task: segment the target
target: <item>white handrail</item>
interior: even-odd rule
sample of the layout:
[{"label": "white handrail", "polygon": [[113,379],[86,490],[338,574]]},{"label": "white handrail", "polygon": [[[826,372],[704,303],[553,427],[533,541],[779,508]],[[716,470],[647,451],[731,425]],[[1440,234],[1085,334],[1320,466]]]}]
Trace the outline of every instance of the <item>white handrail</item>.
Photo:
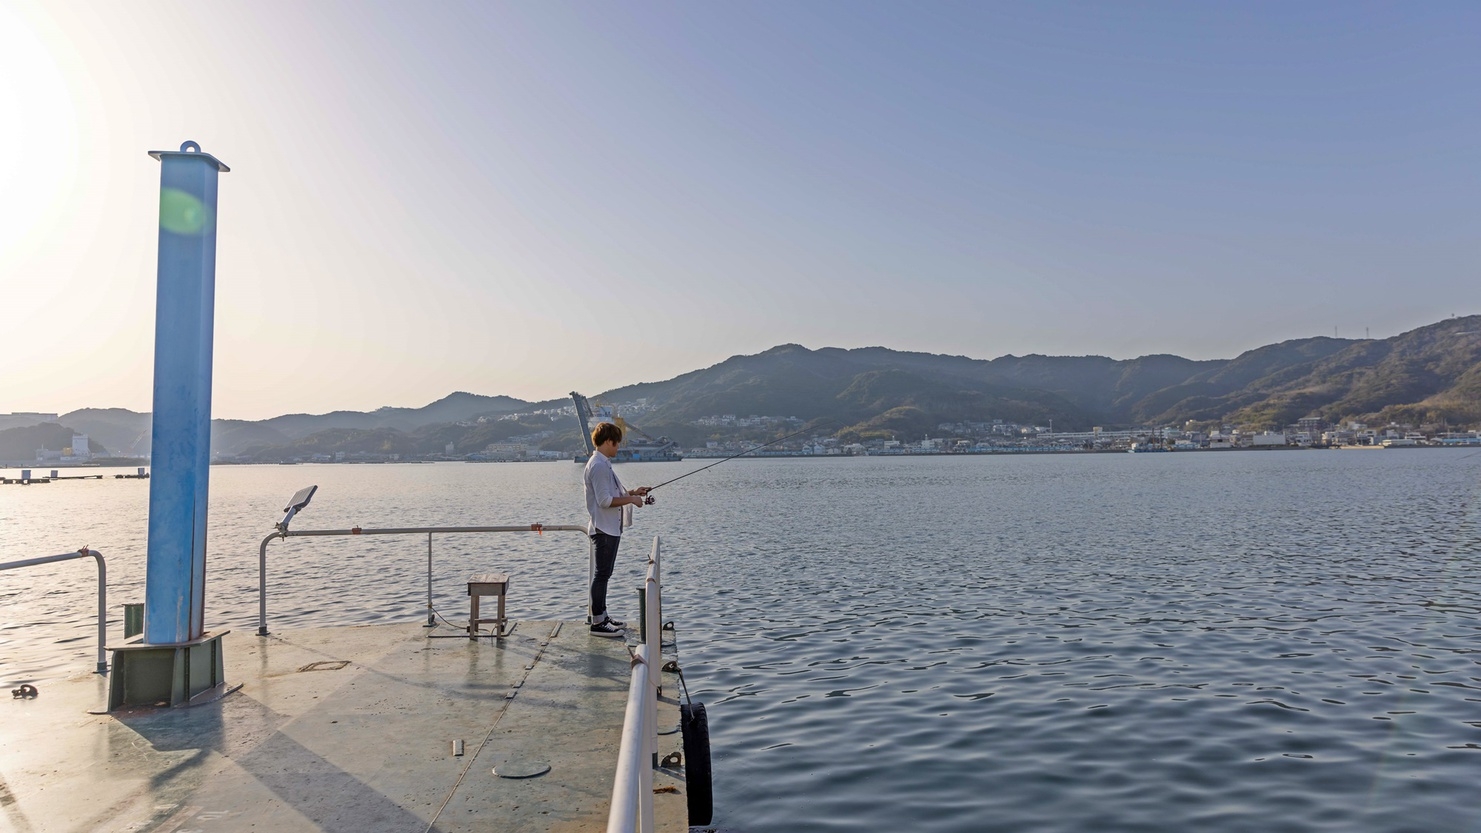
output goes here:
[{"label": "white handrail", "polygon": [[87,557],[92,557],[97,560],[98,574],[98,639],[96,673],[107,674],[108,668],[105,658],[106,628],[106,565],[103,556],[98,552],[84,547],[76,552],[28,559],[0,564],[1,571]]},{"label": "white handrail", "polygon": [[661,591],[659,578],[660,540],[655,537],[648,563],[644,586],[644,624],[647,637],[632,660],[632,675],[606,833],[654,833],[653,771],[657,766],[657,695],[661,677],[656,670],[661,659],[661,622],[660,609]]},{"label": "white handrail", "polygon": [[[607,827],[608,833],[630,833],[639,829],[637,825],[639,815],[642,811],[642,789],[643,775],[647,774],[649,783],[648,792],[651,797],[651,771],[642,753],[645,745],[643,735],[647,733],[645,699],[642,694],[648,687],[649,666],[639,655],[632,659],[632,674],[612,798]],[[651,815],[651,801],[650,797],[647,812]]]}]

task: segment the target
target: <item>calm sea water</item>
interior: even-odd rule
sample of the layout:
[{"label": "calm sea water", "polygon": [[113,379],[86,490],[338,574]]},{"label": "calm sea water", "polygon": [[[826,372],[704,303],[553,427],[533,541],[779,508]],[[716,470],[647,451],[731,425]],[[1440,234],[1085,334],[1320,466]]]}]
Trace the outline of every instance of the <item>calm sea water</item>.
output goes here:
[{"label": "calm sea water", "polygon": [[[677,619],[688,683],[710,712],[719,823],[746,833],[872,829],[931,831],[1481,831],[1481,456],[1462,450],[1421,450],[737,461],[661,490],[628,538],[613,587],[617,610],[630,609],[642,554],[655,534],[664,537],[666,616]],[[278,466],[213,468],[207,624],[214,628],[255,629],[258,546],[294,490],[314,482],[321,491],[294,527],[583,522],[579,466],[552,463],[519,465]],[[279,540],[269,546],[271,626],[419,620],[425,613],[426,538]],[[109,557],[110,603],[141,600],[147,482],[108,480],[0,488],[0,561],[93,546]],[[0,575],[0,679],[9,684],[81,673],[92,668],[93,563],[83,561]],[[451,618],[466,608],[461,582],[467,573],[498,568],[514,574],[509,605],[518,618],[582,616],[586,545],[579,534],[437,537],[434,541],[435,605]],[[671,478],[699,463],[624,466],[629,486]]]}]

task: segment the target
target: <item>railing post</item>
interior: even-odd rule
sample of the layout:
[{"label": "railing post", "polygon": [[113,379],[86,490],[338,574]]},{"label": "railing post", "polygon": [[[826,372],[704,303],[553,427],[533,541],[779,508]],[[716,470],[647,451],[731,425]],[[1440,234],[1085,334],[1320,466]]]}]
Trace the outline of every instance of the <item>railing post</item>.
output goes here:
[{"label": "railing post", "polygon": [[643,693],[645,715],[643,741],[648,766],[643,767],[640,777],[640,796],[641,830],[645,833],[652,833],[654,826],[652,794],[653,771],[658,767],[657,736],[657,695],[662,676],[656,672],[661,664],[661,650],[662,640],[660,614],[661,592],[659,582],[658,563],[660,543],[658,537],[654,538],[645,583],[646,604],[645,609],[645,622],[648,638],[643,646],[643,657],[648,670]]},{"label": "railing post", "polygon": [[106,632],[106,565],[103,557],[99,552],[84,548],[82,552],[95,558],[97,562],[99,579],[98,588],[98,639],[96,673],[105,674],[109,671],[105,654]]},{"label": "railing post", "polygon": [[267,536],[261,543],[259,553],[259,627],[257,632],[259,636],[267,636],[269,632],[267,628],[266,585],[266,553],[269,542],[275,538],[285,537],[285,533],[279,531]]},{"label": "railing post", "polygon": [[595,540],[589,536],[588,557],[588,574],[586,587],[587,591],[588,608],[587,623],[589,625],[594,623],[594,616],[591,607],[591,589],[595,576]]},{"label": "railing post", "polygon": [[653,564],[655,587],[655,597],[656,619],[658,627],[657,638],[658,652],[661,656],[663,621],[661,565],[661,545],[659,536],[655,536],[650,556]]},{"label": "railing post", "polygon": [[433,552],[432,533],[428,531],[427,538],[428,549],[427,556],[427,616],[426,627],[435,627],[433,600]]},{"label": "railing post", "polygon": [[[643,647],[645,658],[651,668],[659,668],[661,664],[662,635],[661,626],[661,590],[659,580],[659,540],[656,536],[650,553],[645,588],[646,601],[645,608],[645,627],[648,637]],[[646,692],[649,730],[645,738],[653,769],[658,767],[656,699],[662,682],[660,674],[650,674],[648,691]]]}]

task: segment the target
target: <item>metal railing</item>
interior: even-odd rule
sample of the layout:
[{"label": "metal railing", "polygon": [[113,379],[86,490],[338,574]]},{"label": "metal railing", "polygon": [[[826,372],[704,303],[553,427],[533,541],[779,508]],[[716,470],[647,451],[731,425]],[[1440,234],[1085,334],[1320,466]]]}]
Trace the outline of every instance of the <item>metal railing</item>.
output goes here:
[{"label": "metal railing", "polygon": [[109,671],[105,656],[106,630],[106,565],[103,556],[96,551],[84,548],[76,552],[28,559],[0,564],[0,571],[15,569],[89,557],[96,559],[98,570],[98,610],[97,617],[98,639],[96,673],[105,674]]},{"label": "metal railing", "polygon": [[267,545],[275,539],[305,537],[390,535],[427,535],[427,626],[435,625],[435,611],[433,605],[433,534],[495,533],[541,533],[549,531],[588,533],[585,525],[551,525],[541,524],[461,527],[452,526],[398,528],[359,528],[328,530],[286,530],[287,518],[276,531],[264,538],[260,545],[259,560],[259,622],[258,635],[265,636],[269,634],[267,627]]},{"label": "metal railing", "polygon": [[661,625],[660,539],[655,537],[649,559],[644,585],[643,626],[644,640],[632,659],[632,673],[607,828],[607,833],[651,833],[654,829],[653,791],[653,771],[657,764],[657,696],[660,683]]}]

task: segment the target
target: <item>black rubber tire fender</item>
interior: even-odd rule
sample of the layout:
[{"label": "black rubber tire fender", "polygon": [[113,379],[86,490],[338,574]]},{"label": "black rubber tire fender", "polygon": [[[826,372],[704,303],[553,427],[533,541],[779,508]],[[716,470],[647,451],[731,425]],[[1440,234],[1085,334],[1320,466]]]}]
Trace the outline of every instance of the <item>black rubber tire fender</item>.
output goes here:
[{"label": "black rubber tire fender", "polygon": [[704,704],[695,702],[680,705],[689,826],[707,825],[711,823],[713,812],[713,795],[709,736],[706,710]]}]

